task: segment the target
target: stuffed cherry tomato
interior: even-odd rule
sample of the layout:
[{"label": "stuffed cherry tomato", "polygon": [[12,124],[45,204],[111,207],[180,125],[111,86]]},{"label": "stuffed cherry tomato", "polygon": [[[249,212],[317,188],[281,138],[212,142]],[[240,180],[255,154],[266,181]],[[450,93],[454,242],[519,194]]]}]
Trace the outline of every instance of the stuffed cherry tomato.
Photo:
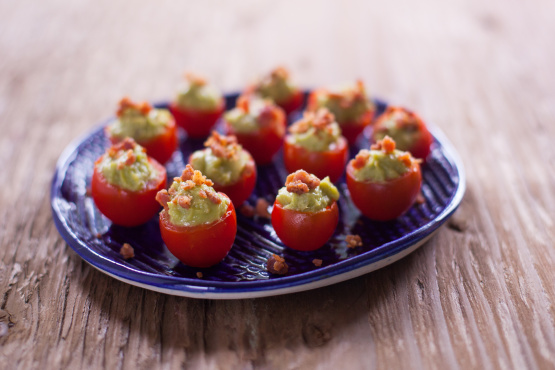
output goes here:
[{"label": "stuffed cherry tomato", "polygon": [[170,104],[170,109],[178,125],[186,131],[189,137],[196,138],[200,138],[208,136],[217,121],[221,116],[225,109],[225,102],[220,92],[214,87],[208,84],[204,78],[189,73],[185,75],[187,81],[185,86],[180,90],[175,101]]},{"label": "stuffed cherry tomato", "polygon": [[112,144],[118,143],[127,137],[133,138],[136,142],[147,150],[148,155],[163,164],[172,156],[177,147],[178,142],[176,125],[173,117],[166,109],[154,109],[148,102],[135,103],[125,96],[119,103],[119,107],[117,113],[117,118],[113,123],[106,127],[105,131]]},{"label": "stuffed cherry tomato", "polygon": [[278,67],[262,78],[253,85],[248,87],[245,92],[248,94],[256,94],[263,98],[271,99],[288,114],[302,107],[304,95],[300,89],[291,83],[289,72],[285,67]]},{"label": "stuffed cherry tomato", "polygon": [[361,150],[354,159],[349,162],[346,173],[346,181],[353,203],[365,216],[373,220],[382,221],[392,220],[402,215],[412,206],[421,188],[422,178],[419,160],[415,159],[407,152],[403,152],[395,149],[395,142],[390,138],[386,136],[383,140],[372,146],[372,150]]},{"label": "stuffed cherry tomato", "polygon": [[224,129],[228,135],[235,135],[240,143],[253,157],[257,165],[269,164],[282,145],[285,132],[286,122],[285,114],[282,109],[275,105],[270,100],[264,100],[251,96],[240,96],[237,101],[237,107],[228,112],[224,115],[225,123]]},{"label": "stuffed cherry tomato", "polygon": [[348,140],[349,144],[353,144],[365,128],[371,124],[375,111],[375,106],[368,98],[363,83],[359,79],[355,86],[348,86],[342,89],[335,91],[330,91],[326,89],[318,89],[313,91],[309,96],[307,110],[314,111],[322,107],[327,108],[335,117],[341,128],[343,136]]},{"label": "stuffed cherry tomato", "polygon": [[236,213],[232,202],[225,194],[216,192],[212,187],[213,182],[202,175],[201,171],[196,171],[188,164],[180,177],[176,178],[168,190],[162,190],[157,194],[156,199],[164,208],[160,214],[159,224],[162,238],[168,249],[173,255],[186,265],[193,267],[210,267],[220,262],[228,253],[232,246],[236,235],[237,227]]},{"label": "stuffed cherry tomato", "polygon": [[213,186],[215,190],[225,193],[232,201],[236,206],[240,206],[251,194],[255,186],[257,173],[255,163],[250,153],[242,148],[235,136],[223,136],[214,131],[212,135],[205,143],[206,149],[196,151],[190,156],[189,161],[193,168],[200,171],[208,177],[214,182]]},{"label": "stuffed cherry tomato", "polygon": [[321,181],[316,176],[309,174],[301,169],[288,176],[284,187],[280,189],[275,201],[271,216],[272,225],[277,235],[285,245],[293,249],[303,251],[312,251],[321,247],[328,241],[335,231],[340,216],[336,202],[339,198],[339,192],[327,177]]},{"label": "stuffed cherry tomato", "polygon": [[389,106],[386,110],[376,121],[373,127],[373,134],[372,136],[373,142],[377,142],[386,136],[390,136],[396,143],[396,146],[399,150],[408,151],[416,158],[424,159],[428,156],[432,142],[432,137],[422,119],[414,113],[404,108],[392,106]]},{"label": "stuffed cherry tomato", "polygon": [[123,226],[135,226],[140,225],[148,221],[159,211],[160,207],[155,198],[158,191],[166,187],[166,169],[152,158],[147,156],[144,149],[129,138],[119,143],[114,145],[102,156],[95,163],[91,186],[92,197],[98,209],[103,214],[115,224]]},{"label": "stuffed cherry tomato", "polygon": [[289,127],[290,134],[286,136],[284,144],[284,162],[288,172],[293,172],[300,169],[303,169],[321,178],[328,176],[332,182],[336,182],[343,173],[348,157],[348,147],[347,140],[341,134],[341,130],[335,120],[333,115],[326,108],[322,108],[316,112],[305,112],[304,117]]}]

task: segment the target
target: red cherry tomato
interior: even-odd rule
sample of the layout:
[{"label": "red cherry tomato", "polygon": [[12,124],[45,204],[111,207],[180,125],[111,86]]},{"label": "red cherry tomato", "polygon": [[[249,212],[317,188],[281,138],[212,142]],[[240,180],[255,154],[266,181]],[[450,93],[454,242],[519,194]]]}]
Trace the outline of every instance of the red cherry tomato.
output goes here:
[{"label": "red cherry tomato", "polygon": [[285,112],[287,114],[289,114],[294,111],[298,110],[302,106],[304,98],[304,96],[303,92],[299,90],[295,90],[291,97],[287,100],[283,102],[276,102],[276,104],[282,108]]},{"label": "red cherry tomato", "polygon": [[227,211],[220,219],[208,224],[204,224],[195,226],[177,226],[171,223],[168,213],[164,209],[160,214],[159,224],[162,238],[168,249],[175,257],[188,266],[201,268],[213,266],[221,261],[229,252],[234,242],[237,229],[236,213],[232,202],[230,202]]},{"label": "red cherry tomato", "polygon": [[[374,117],[375,111],[373,110],[369,110],[364,113],[355,121],[337,122],[340,126],[343,135],[348,141],[349,145],[353,145],[358,137],[362,132],[365,128],[371,124]],[[317,98],[319,94],[325,93],[325,90],[321,89],[312,91],[308,98],[307,110],[312,111],[316,111],[319,107],[318,103]]]},{"label": "red cherry tomato", "polygon": [[420,191],[422,179],[420,165],[415,161],[406,173],[397,178],[384,182],[359,181],[355,179],[354,172],[355,170],[351,162],[347,165],[346,176],[346,182],[353,202],[358,209],[367,217],[373,220],[382,221],[392,220],[400,216],[408,210],[413,204],[417,196]]},{"label": "red cherry tomato", "polygon": [[[163,164],[169,160],[177,148],[178,143],[177,128],[174,119],[171,119],[165,131],[160,135],[149,140],[137,141],[138,144],[142,146],[147,150],[147,154],[158,162]],[[123,138],[120,138],[109,135],[110,143],[115,144],[123,140]]]},{"label": "red cherry tomato", "polygon": [[[404,151],[409,151],[413,157],[425,160],[431,150],[431,145],[433,141],[433,137],[428,130],[422,119],[415,114],[403,108],[397,107],[389,107],[375,122],[373,129],[372,141],[377,142],[378,140],[377,133],[384,132],[395,140],[397,144],[397,148]],[[418,139],[409,148],[402,145],[400,140],[396,140],[396,136],[387,130],[385,126],[390,114],[394,114],[394,112],[399,110],[404,111],[407,116],[406,117],[411,120],[414,126],[413,126],[412,130],[416,129],[419,135]],[[402,126],[397,129],[403,130]]]},{"label": "red cherry tomato", "polygon": [[225,109],[225,103],[222,98],[216,110],[212,111],[194,110],[180,108],[174,103],[170,104],[169,108],[176,120],[178,126],[182,127],[187,133],[190,138],[200,138],[208,136],[216,122],[221,116]]},{"label": "red cherry tomato", "polygon": [[287,135],[284,144],[284,161],[287,171],[291,173],[301,169],[315,175],[321,179],[329,175],[331,182],[335,182],[342,176],[348,157],[348,146],[347,141],[343,136],[339,139],[337,144],[334,149],[323,151],[311,151],[301,146],[292,143]]},{"label": "red cherry tomato", "polygon": [[[248,133],[237,133],[230,124],[226,122],[224,128],[226,135],[235,135],[240,143],[253,157],[257,165],[269,164],[277,152],[282,147],[286,124],[285,115],[282,109],[278,107],[274,107],[269,110],[268,121],[261,125],[258,130]],[[263,112],[258,120],[263,120],[267,118],[262,117]]]},{"label": "red cherry tomato", "polygon": [[167,177],[165,168],[152,158],[148,158],[149,162],[159,174],[157,178],[148,182],[146,188],[135,192],[119,188],[107,182],[101,171],[95,165],[92,178],[91,188],[92,196],[97,207],[100,211],[103,214],[115,224],[128,227],[141,225],[151,219],[160,210],[160,204],[155,200],[156,195],[159,190],[165,189],[166,185]]},{"label": "red cherry tomato", "polygon": [[285,245],[293,249],[301,251],[313,251],[323,246],[331,237],[335,231],[339,218],[339,214],[338,207],[335,201],[329,206],[318,212],[303,212],[292,210],[284,209],[276,199],[271,216],[272,225],[277,235]]}]

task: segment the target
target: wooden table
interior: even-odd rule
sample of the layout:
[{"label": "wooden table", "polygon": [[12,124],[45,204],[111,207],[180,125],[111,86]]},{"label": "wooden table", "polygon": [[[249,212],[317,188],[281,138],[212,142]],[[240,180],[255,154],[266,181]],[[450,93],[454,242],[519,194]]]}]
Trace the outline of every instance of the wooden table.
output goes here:
[{"label": "wooden table", "polygon": [[[240,368],[476,368],[555,368],[555,72],[555,3],[548,1],[512,2],[479,0],[447,2],[439,0],[323,3],[316,1],[181,2],[32,0],[0,1],[0,129],[0,367],[5,368]],[[117,100],[125,94],[139,99],[158,100],[172,97],[184,69],[203,72],[225,91],[234,90],[278,64],[286,64],[301,86],[312,87],[363,78],[374,95],[414,109],[445,132],[464,159],[468,178],[466,195],[458,212],[440,232],[414,254],[386,268],[340,284],[301,293],[262,299],[219,301],[188,299],[160,294],[121,283],[93,269],[66,245],[53,225],[48,194],[55,164],[65,145],[114,112]]]}]

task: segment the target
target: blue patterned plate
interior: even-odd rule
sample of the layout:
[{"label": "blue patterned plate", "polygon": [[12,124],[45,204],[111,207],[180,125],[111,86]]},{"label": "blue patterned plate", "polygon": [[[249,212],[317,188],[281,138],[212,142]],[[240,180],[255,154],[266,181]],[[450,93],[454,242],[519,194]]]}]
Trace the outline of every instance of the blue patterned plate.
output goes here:
[{"label": "blue patterned plate", "polygon": [[[436,127],[429,127],[435,139],[431,153],[423,167],[423,179],[422,194],[426,201],[412,207],[405,215],[392,222],[373,222],[362,216],[350,201],[344,179],[338,180],[342,196],[339,202],[340,220],[335,234],[325,246],[314,252],[299,252],[284,247],[276,235],[268,219],[250,219],[238,214],[238,230],[234,246],[228,256],[216,266],[205,269],[192,268],[184,265],[171,255],[161,240],[157,216],[142,226],[130,228],[116,226],[99,213],[87,191],[91,178],[94,161],[110,146],[102,130],[109,120],[66,148],[58,161],[51,188],[51,205],[55,224],[65,241],[86,261],[99,270],[117,279],[139,287],[170,294],[197,298],[230,299],[270,296],[308,290],[332,284],[362,275],[385,266],[409,254],[429,239],[456,209],[462,200],[465,188],[465,176],[461,160],[444,135]],[[259,175],[256,189],[248,202],[253,206],[257,198],[262,197],[272,203],[278,190],[284,183],[287,174],[279,152],[273,164],[258,168]],[[196,141],[181,137],[179,149],[166,165],[169,179],[180,174],[190,153],[202,147],[202,140]],[[290,269],[286,276],[276,276],[268,274],[265,267],[267,259],[274,253],[284,256]],[[364,246],[352,249],[346,247],[345,238],[349,234],[359,234]],[[124,242],[130,244],[135,250],[135,258],[126,260],[118,253]],[[368,138],[363,136],[351,151],[352,158],[361,147],[368,147]],[[226,95],[227,109],[233,108],[237,94]],[[376,101],[379,114],[385,109],[386,103]],[[312,262],[315,258],[323,261],[318,268]],[[202,272],[202,278],[197,278],[197,272]],[[168,104],[157,104],[162,108]]]}]

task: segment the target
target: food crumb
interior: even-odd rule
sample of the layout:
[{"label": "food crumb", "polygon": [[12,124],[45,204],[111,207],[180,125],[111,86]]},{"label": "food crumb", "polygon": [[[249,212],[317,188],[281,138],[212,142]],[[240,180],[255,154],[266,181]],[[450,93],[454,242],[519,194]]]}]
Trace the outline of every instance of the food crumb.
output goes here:
[{"label": "food crumb", "polygon": [[120,254],[124,257],[122,258],[126,259],[126,260],[134,257],[135,256],[133,247],[130,244],[126,243],[125,242],[120,250]]},{"label": "food crumb", "polygon": [[426,200],[425,199],[422,193],[423,192],[419,192],[415,200],[416,205],[417,204],[421,204],[425,203]]},{"label": "food crumb", "polygon": [[255,215],[255,208],[250,205],[245,203],[245,204],[242,205],[239,210],[242,215],[246,217],[251,218]]},{"label": "food crumb", "polygon": [[96,233],[95,236],[97,239],[101,239],[102,238],[102,234],[100,233]]},{"label": "food crumb", "polygon": [[288,271],[288,266],[285,261],[285,259],[275,254],[273,254],[267,261],[267,271],[273,274],[283,275],[287,273]]},{"label": "food crumb", "polygon": [[361,237],[358,235],[347,235],[345,239],[348,248],[353,248],[358,247],[363,245]]},{"label": "food crumb", "polygon": [[323,261],[320,259],[313,259],[312,262],[316,267],[320,267],[321,266]]},{"label": "food crumb", "polygon": [[265,199],[260,197],[257,201],[255,209],[255,214],[260,217],[267,218],[271,218],[271,214],[268,212],[269,202]]},{"label": "food crumb", "polygon": [[197,278],[203,278],[203,273],[199,271],[199,272],[196,273]]}]

